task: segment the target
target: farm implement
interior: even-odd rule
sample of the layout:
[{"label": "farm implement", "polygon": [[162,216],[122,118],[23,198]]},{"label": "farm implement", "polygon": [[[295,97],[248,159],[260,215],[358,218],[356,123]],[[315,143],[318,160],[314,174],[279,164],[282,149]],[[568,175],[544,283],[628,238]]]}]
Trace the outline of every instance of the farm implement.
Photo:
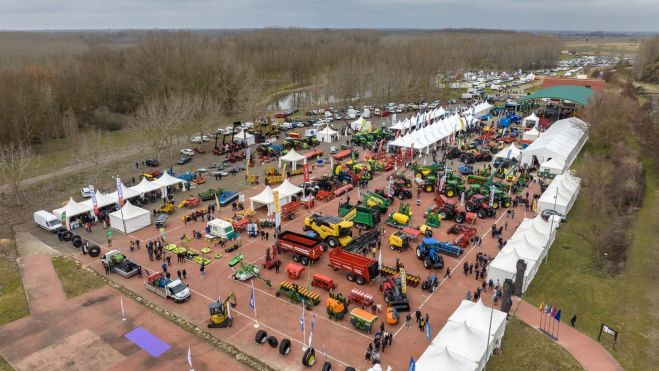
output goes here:
[{"label": "farm implement", "polygon": [[298,286],[297,284],[287,281],[283,281],[280,286],[276,294],[277,297],[283,296],[287,296],[291,302],[295,304],[299,303],[304,300],[304,304],[307,310],[312,310],[314,306],[320,303],[320,299],[319,294],[313,291],[307,290],[306,288]]}]

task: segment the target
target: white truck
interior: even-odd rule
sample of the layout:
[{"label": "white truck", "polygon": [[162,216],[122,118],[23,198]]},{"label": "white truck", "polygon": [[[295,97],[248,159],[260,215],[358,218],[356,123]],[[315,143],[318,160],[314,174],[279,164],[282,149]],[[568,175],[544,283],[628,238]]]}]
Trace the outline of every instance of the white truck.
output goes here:
[{"label": "white truck", "polygon": [[179,279],[170,280],[161,273],[163,272],[156,272],[148,277],[147,281],[144,282],[145,287],[150,291],[166,299],[172,299],[174,302],[179,303],[187,301],[191,297],[190,291],[186,284]]},{"label": "white truck", "polygon": [[34,221],[36,225],[48,231],[55,233],[62,229],[63,229],[61,222],[55,215],[44,210],[39,210],[34,213]]},{"label": "white truck", "polygon": [[129,278],[135,275],[137,275],[140,269],[139,265],[129,260],[124,254],[117,250],[113,250],[100,257],[101,261],[105,266],[109,266],[110,271],[118,274],[126,278]]}]

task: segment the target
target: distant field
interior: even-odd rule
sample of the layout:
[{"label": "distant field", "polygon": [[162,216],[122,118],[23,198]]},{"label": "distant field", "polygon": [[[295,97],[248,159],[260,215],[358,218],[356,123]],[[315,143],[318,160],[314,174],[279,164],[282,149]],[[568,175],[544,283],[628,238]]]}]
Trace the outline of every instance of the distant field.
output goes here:
[{"label": "distant field", "polygon": [[640,44],[640,39],[618,38],[585,38],[563,39],[564,48],[568,50],[575,50],[578,54],[599,55],[617,55],[634,56]]}]

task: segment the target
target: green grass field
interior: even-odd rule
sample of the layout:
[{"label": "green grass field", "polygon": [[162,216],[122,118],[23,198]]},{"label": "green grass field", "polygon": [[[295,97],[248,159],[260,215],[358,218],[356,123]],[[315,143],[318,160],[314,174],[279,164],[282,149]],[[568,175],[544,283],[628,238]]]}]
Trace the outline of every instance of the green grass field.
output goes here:
[{"label": "green grass field", "polygon": [[630,226],[633,232],[634,241],[623,273],[613,278],[598,269],[598,260],[594,247],[579,236],[579,231],[587,221],[583,220],[582,216],[587,206],[580,197],[568,216],[568,222],[561,226],[549,255],[548,264],[543,264],[525,296],[526,300],[536,305],[542,301],[563,309],[563,320],[567,322],[574,312],[578,317],[576,328],[596,339],[602,322],[621,332],[616,347],[612,349],[612,339],[609,335],[602,338],[602,343],[627,370],[645,370],[654,369],[659,361],[658,345],[659,327],[659,316],[656,307],[659,297],[655,288],[659,273],[656,262],[658,254],[656,243],[659,239],[657,217],[657,180],[651,166],[646,164],[646,181],[647,185],[643,206],[637,215],[635,224]]},{"label": "green grass field", "polygon": [[85,293],[92,290],[100,287],[104,285],[104,282],[95,274],[84,269],[75,261],[71,258],[67,257],[56,257],[52,259],[53,266],[59,277],[66,295],[69,299]]},{"label": "green grass field", "polygon": [[582,369],[576,360],[563,348],[556,344],[543,334],[517,319],[512,319],[507,323],[506,332],[503,338],[501,351],[490,358],[487,367],[489,371],[504,370],[580,370]]},{"label": "green grass field", "polygon": [[21,318],[30,314],[29,307],[25,291],[23,286],[19,268],[16,259],[16,251],[15,242],[13,238],[0,239],[0,326]]},{"label": "green grass field", "polygon": [[0,371],[13,371],[15,370],[1,355],[0,358]]}]

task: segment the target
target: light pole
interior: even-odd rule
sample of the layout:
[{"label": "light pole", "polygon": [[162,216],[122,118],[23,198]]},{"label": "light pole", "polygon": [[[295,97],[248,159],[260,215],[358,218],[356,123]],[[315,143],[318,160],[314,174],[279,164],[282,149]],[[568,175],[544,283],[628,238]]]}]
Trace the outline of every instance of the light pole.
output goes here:
[{"label": "light pole", "polygon": [[[554,215],[550,215],[551,220],[550,229],[549,233],[548,240],[545,247],[546,252],[545,259],[545,263],[548,263],[548,257],[549,253],[548,252],[551,240],[551,238],[553,231]],[[554,197],[554,201],[553,210],[556,211],[557,200],[558,194],[558,189],[557,187],[556,194]]]}]

